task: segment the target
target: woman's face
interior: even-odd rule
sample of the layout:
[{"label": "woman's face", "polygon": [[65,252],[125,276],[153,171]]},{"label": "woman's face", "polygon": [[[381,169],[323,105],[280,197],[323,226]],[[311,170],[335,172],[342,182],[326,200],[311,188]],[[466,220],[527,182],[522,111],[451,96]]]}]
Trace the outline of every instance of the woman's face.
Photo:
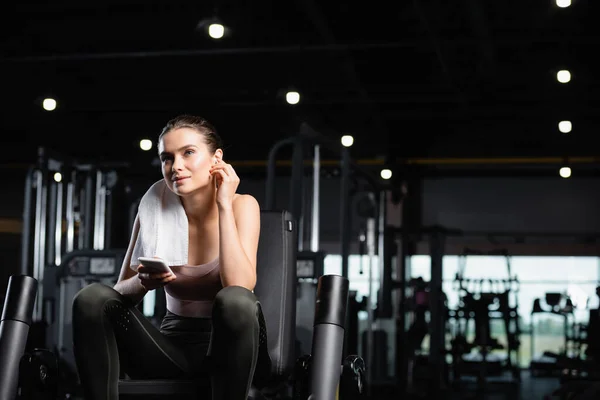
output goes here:
[{"label": "woman's face", "polygon": [[209,173],[210,167],[217,159],[218,155],[210,153],[204,140],[204,136],[193,129],[187,128],[179,128],[171,131],[164,135],[161,140],[158,148],[160,156],[163,176],[169,189],[178,195],[183,196],[187,195],[199,189],[206,188],[214,181]]}]

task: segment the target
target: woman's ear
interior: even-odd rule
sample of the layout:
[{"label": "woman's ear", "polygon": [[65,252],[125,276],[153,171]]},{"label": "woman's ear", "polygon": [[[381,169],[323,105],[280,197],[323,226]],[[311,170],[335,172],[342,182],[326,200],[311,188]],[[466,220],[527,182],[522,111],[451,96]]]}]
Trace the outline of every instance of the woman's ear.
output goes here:
[{"label": "woman's ear", "polygon": [[222,161],[223,157],[223,152],[221,149],[217,149],[214,154],[214,155],[213,159],[215,164]]}]

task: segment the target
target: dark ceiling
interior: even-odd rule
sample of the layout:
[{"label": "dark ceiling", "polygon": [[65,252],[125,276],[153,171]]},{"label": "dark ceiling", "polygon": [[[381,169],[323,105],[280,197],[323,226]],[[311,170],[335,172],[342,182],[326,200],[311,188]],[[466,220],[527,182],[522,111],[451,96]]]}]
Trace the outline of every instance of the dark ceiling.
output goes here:
[{"label": "dark ceiling", "polygon": [[[34,159],[37,146],[46,146],[70,156],[134,161],[139,156],[138,140],[147,137],[154,139],[166,121],[179,113],[203,114],[216,125],[228,145],[226,155],[233,160],[265,160],[270,147],[279,140],[296,133],[303,122],[334,140],[344,133],[355,134],[354,159],[386,159],[391,162],[414,158],[596,157],[600,152],[593,139],[600,125],[600,66],[595,57],[600,45],[597,12],[592,0],[575,0],[569,8],[560,8],[552,1],[404,1],[372,3],[305,0],[277,1],[149,2],[136,0],[43,2],[27,0],[7,4],[0,15],[1,121],[5,163]],[[199,21],[217,14],[232,31],[223,39],[213,40],[195,28]],[[280,93],[290,86],[301,92],[301,103],[287,106]],[[45,95],[57,98],[58,108],[53,112],[42,111],[40,101]],[[569,68],[573,80],[567,84],[557,83],[556,71]],[[573,121],[573,131],[565,135],[556,126],[562,119]]]}]

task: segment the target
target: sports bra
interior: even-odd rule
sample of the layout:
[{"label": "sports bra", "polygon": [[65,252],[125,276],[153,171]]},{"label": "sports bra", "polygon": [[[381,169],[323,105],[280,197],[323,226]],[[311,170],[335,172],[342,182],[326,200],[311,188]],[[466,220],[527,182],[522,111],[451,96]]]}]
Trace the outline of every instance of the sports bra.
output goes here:
[{"label": "sports bra", "polygon": [[204,318],[210,318],[212,314],[212,308],[214,299],[217,293],[223,288],[220,277],[219,257],[205,264],[194,266],[185,265],[181,266],[170,266],[177,279],[164,286],[167,310],[174,314],[185,317]]}]

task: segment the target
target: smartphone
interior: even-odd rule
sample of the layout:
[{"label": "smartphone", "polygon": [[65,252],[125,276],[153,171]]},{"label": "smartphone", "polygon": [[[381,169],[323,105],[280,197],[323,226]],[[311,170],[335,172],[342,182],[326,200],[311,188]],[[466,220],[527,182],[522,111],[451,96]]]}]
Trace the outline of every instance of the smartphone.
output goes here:
[{"label": "smartphone", "polygon": [[153,272],[164,273],[166,272],[173,273],[169,266],[162,260],[157,258],[145,257],[138,257],[138,262],[147,268],[152,270]]}]

